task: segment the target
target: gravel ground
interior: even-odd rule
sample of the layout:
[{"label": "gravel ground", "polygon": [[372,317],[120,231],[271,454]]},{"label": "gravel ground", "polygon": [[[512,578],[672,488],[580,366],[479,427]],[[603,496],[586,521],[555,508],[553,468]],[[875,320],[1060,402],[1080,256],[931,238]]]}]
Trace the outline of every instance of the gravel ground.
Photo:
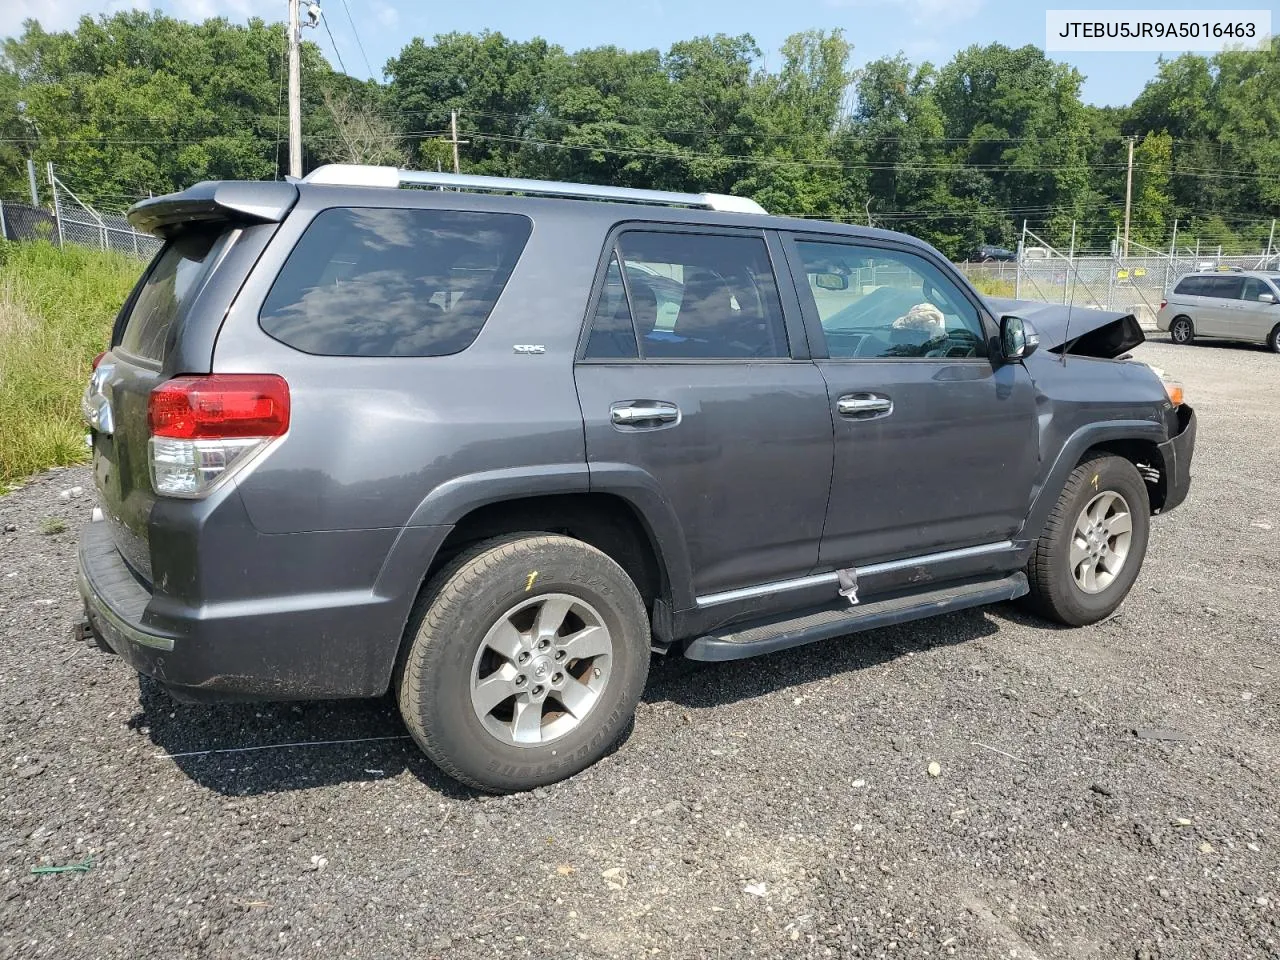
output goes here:
[{"label": "gravel ground", "polygon": [[[446,780],[413,749],[388,702],[216,707],[180,706],[118,662],[65,639],[77,611],[73,578],[75,530],[93,506],[89,494],[61,499],[63,489],[91,486],[85,469],[49,472],[1,502],[0,587],[0,957],[160,957],[615,957],[866,956],[1232,958],[1280,955],[1280,748],[1275,567],[1280,560],[1280,437],[1273,409],[1280,358],[1253,348],[1149,344],[1139,355],[1184,381],[1201,423],[1191,500],[1155,525],[1146,569],[1118,616],[1089,630],[1057,631],[1003,606],[728,665],[657,661],[633,731],[620,750],[572,781],[511,798],[477,797]],[[376,737],[363,743],[179,756],[188,751]],[[90,871],[33,876],[31,867],[89,859]]]}]

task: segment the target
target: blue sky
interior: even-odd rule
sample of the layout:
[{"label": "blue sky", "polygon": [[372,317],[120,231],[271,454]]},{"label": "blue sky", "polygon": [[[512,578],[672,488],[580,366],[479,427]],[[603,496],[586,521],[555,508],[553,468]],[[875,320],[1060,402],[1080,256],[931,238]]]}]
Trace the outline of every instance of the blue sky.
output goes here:
[{"label": "blue sky", "polygon": [[[1011,0],[667,0],[635,0],[629,5],[603,3],[598,0],[476,0],[420,3],[407,0],[345,0],[375,74],[412,37],[452,31],[497,30],[518,40],[540,35],[570,50],[609,43],[633,49],[668,47],[675,40],[716,32],[753,34],[771,66],[777,65],[779,47],[788,34],[808,28],[843,28],[854,46],[854,65],[901,51],[913,60],[941,63],[966,46],[998,41],[1012,46],[1044,44],[1046,8],[1109,6],[1103,3],[1040,3]],[[153,7],[190,20],[217,14],[241,20],[250,15],[283,19],[286,0],[5,0],[0,15],[0,36],[18,32],[24,17],[35,17],[49,28],[68,28],[81,13],[97,14],[124,7]],[[1129,103],[1155,71],[1156,54],[1056,54],[1085,73],[1084,99],[1095,104]],[[355,74],[368,74],[342,0],[321,0],[346,67]],[[1211,7],[1207,0],[1195,2],[1127,0],[1126,8],[1191,9]],[[328,36],[322,30],[307,32],[334,59]],[[1266,9],[1267,4],[1247,0],[1238,6]]]}]

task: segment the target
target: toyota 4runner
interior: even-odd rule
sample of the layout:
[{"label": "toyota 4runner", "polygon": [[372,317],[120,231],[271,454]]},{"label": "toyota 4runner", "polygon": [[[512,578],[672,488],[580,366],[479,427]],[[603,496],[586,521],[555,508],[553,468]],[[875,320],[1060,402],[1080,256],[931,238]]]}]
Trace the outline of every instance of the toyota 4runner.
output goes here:
[{"label": "toyota 4runner", "polygon": [[1078,626],[1108,617],[1129,591],[1144,559],[1151,516],[1174,508],[1187,495],[1196,417],[1154,370],[1126,356],[1144,338],[1133,316],[983,299],[934,248],[900,233],[774,217],[742,198],[331,165],[295,183],[208,182],[134,206],[130,221],[166,241],[122,309],[84,396],[100,508],[81,534],[79,571],[87,618],[76,629],[183,699],[373,698],[392,690],[412,737],[447,774],[486,791],[517,791],[563,778],[598,760],[625,731],[644,688],[651,650],[708,661],[740,658],[1017,597],[1051,620]]}]

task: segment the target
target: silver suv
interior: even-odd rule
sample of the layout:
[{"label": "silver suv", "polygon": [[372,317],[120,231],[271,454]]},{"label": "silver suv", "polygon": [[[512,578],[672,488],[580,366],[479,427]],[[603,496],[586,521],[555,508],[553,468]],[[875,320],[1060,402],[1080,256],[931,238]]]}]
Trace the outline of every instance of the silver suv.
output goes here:
[{"label": "silver suv", "polygon": [[1280,353],[1280,272],[1253,272],[1237,271],[1196,273],[1184,276],[1157,312],[1157,329],[1169,332],[1174,344],[1190,344],[1197,336],[1267,344],[1273,352]]}]

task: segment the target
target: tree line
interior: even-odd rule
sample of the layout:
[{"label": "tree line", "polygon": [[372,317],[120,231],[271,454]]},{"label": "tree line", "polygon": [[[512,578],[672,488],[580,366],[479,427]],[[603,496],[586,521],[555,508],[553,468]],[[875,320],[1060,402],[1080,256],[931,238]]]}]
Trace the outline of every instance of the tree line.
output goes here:
[{"label": "tree line", "polygon": [[[680,191],[711,191],[751,196],[775,213],[873,224],[916,234],[958,259],[984,244],[1013,246],[1025,221],[1050,243],[1105,249],[1122,221],[1129,137],[1135,150],[1131,237],[1163,248],[1177,219],[1181,241],[1252,251],[1265,246],[1272,218],[1280,214],[1280,39],[1267,52],[1184,55],[1161,62],[1157,73],[1130,106],[1098,108],[1081,101],[1081,72],[1047,57],[1038,47],[972,46],[940,66],[890,56],[851,70],[852,41],[840,30],[810,30],[787,38],[779,61],[768,66],[750,35],[699,37],[674,43],[666,52],[606,46],[570,52],[545,40],[515,41],[495,32],[415,38],[385,65],[385,82],[361,81],[332,66],[315,43],[302,44],[304,166],[340,161],[452,168],[449,115],[459,110],[463,172],[571,180]],[[0,197],[24,195],[27,157],[56,163],[60,178],[87,201],[112,209],[207,178],[279,178],[287,165],[284,111],[285,32],[280,23],[185,22],[157,13],[131,11],[81,20],[73,31],[51,32],[28,20],[21,35],[4,41],[0,65]]]}]

